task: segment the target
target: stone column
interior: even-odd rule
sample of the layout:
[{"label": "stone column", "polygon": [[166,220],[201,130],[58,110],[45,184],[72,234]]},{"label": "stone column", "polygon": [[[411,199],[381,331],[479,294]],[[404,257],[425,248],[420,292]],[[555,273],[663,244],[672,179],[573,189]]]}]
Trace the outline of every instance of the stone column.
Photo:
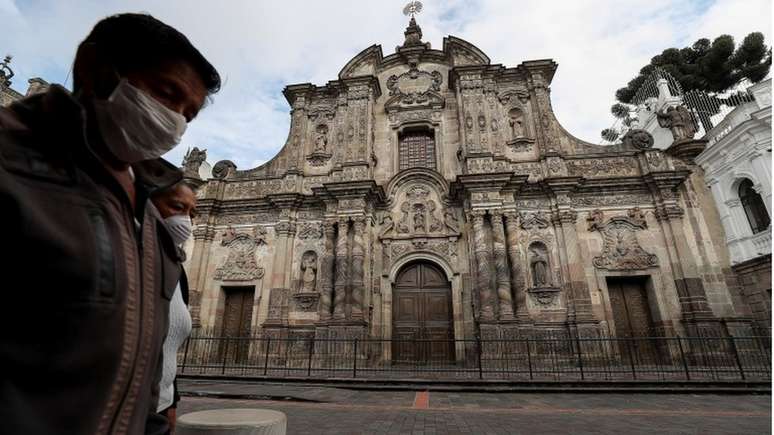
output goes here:
[{"label": "stone column", "polygon": [[526,304],[526,289],[523,270],[521,270],[522,260],[519,249],[518,234],[518,214],[515,212],[509,212],[504,215],[505,217],[507,237],[507,247],[511,270],[511,283],[513,294],[515,298],[516,318],[524,323],[530,320]]},{"label": "stone column", "polygon": [[336,273],[334,286],[333,315],[334,320],[344,320],[346,316],[345,310],[347,286],[349,274],[348,255],[348,239],[349,217],[339,217],[338,224],[338,232],[335,251],[335,261]]},{"label": "stone column", "polygon": [[489,321],[494,320],[493,293],[490,287],[490,277],[489,254],[486,242],[486,236],[484,224],[484,217],[485,211],[481,210],[472,210],[470,214],[473,225],[473,248],[476,261],[477,271],[477,287],[479,292],[481,311],[481,320]]},{"label": "stone column", "polygon": [[568,284],[571,295],[572,302],[568,314],[568,320],[579,322],[594,320],[591,308],[591,300],[589,288],[585,278],[583,260],[580,255],[579,248],[579,244],[575,225],[577,218],[577,212],[571,209],[561,206],[554,217],[560,228],[566,257],[569,283]]},{"label": "stone column", "polygon": [[320,297],[320,320],[329,320],[331,315],[333,288],[335,254],[334,250],[335,236],[335,221],[327,220],[323,223],[324,243],[324,252],[321,260],[320,277],[321,286]]},{"label": "stone column", "polygon": [[353,239],[351,253],[350,275],[351,279],[351,318],[354,320],[363,320],[364,265],[364,240],[365,216],[355,216],[353,219]]},{"label": "stone column", "polygon": [[499,304],[499,320],[513,320],[513,302],[511,294],[510,274],[505,244],[505,235],[503,223],[503,216],[501,210],[494,210],[491,215],[492,233],[495,273],[497,293]]},{"label": "stone column", "polygon": [[[215,232],[209,225],[195,229],[193,232],[194,244],[191,261],[189,264],[188,275],[190,295],[189,296],[189,309],[191,314],[193,327],[201,326],[201,304],[210,255],[212,242],[214,238]],[[208,319],[204,321],[207,326],[212,326]]]},{"label": "stone column", "polygon": [[[693,324],[698,321],[711,320],[715,318],[708,304],[702,278],[695,260],[694,255],[688,244],[682,222],[684,211],[677,203],[677,195],[673,188],[668,186],[661,186],[661,204],[657,207],[656,216],[661,223],[667,243],[672,245],[675,255],[672,268],[675,274],[675,285],[679,295],[684,319]],[[697,331],[688,331],[692,334]]]}]

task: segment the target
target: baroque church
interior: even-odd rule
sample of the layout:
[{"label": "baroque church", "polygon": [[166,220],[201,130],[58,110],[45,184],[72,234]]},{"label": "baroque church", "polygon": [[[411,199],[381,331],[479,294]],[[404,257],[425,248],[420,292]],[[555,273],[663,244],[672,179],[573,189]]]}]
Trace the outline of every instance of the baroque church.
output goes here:
[{"label": "baroque church", "polygon": [[[700,168],[692,160],[703,148],[702,140],[678,139],[665,150],[653,148],[653,138],[647,131],[632,129],[619,144],[600,146],[575,138],[560,125],[551,108],[550,86],[558,65],[551,60],[531,60],[510,68],[494,62],[476,46],[452,35],[444,38],[440,51],[422,40],[422,30],[412,17],[402,45],[386,57],[378,44],[365,49],[344,65],[336,79],[322,86],[305,83],[286,86],[284,94],[292,111],[289,139],[276,157],[255,169],[239,169],[228,159],[209,166],[205,152],[193,148],[182,163],[188,179],[200,185],[193,238],[186,245],[192,316],[196,325],[229,336],[260,334],[271,337],[451,340],[432,349],[436,357],[462,361],[467,350],[462,340],[520,337],[554,333],[585,337],[697,334],[703,331],[739,335],[750,334],[750,309],[742,299],[730,265],[723,230]],[[400,358],[401,347],[385,346],[383,358]]]}]

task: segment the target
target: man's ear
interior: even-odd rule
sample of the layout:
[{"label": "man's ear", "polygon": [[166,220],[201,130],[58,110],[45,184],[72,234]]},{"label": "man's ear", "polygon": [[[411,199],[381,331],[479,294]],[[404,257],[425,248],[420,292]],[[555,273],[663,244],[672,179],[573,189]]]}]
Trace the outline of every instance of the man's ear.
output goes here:
[{"label": "man's ear", "polygon": [[105,99],[111,94],[118,82],[119,78],[118,74],[113,66],[106,62],[100,54],[96,43],[92,42],[84,42],[79,45],[75,58],[73,67],[74,77],[78,78],[77,83],[73,83],[79,97],[94,97]]}]

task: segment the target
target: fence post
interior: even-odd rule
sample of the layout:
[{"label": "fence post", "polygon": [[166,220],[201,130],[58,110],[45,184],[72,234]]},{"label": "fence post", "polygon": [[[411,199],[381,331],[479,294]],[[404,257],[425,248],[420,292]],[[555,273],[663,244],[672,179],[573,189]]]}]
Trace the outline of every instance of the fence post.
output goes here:
[{"label": "fence post", "polygon": [[482,360],[482,345],[480,337],[476,336],[477,348],[477,359],[478,363],[479,379],[483,379]]},{"label": "fence post", "polygon": [[526,337],[527,353],[527,359],[529,372],[530,380],[533,380],[533,373],[531,357],[531,348],[530,339]]},{"label": "fence post", "polygon": [[686,376],[686,380],[690,380],[691,378],[690,377],[689,368],[686,360],[681,338],[679,334],[677,334],[677,339],[681,356],[682,363],[684,367],[684,369]]},{"label": "fence post", "polygon": [[222,370],[222,374],[225,374],[225,371],[228,354],[229,344],[229,338],[230,337],[226,336],[226,343],[224,352],[223,357]]},{"label": "fence post", "polygon": [[583,364],[582,355],[582,350],[579,336],[578,335],[576,331],[576,342],[578,353],[578,362],[580,371],[581,379],[581,380],[585,380]]},{"label": "fence post", "polygon": [[356,378],[357,372],[357,360],[358,342],[358,338],[355,338],[354,341],[353,362],[353,378]]},{"label": "fence post", "polygon": [[186,344],[184,352],[184,356],[183,361],[181,367],[181,373],[184,373],[186,365],[189,348],[191,338],[190,336],[187,340],[186,338]]},{"label": "fence post", "polygon": [[631,347],[631,338],[629,337],[624,338],[627,344],[627,347],[630,363],[633,379],[636,380],[636,375],[635,364]]},{"label": "fence post", "polygon": [[266,376],[267,374],[268,363],[270,346],[271,341],[271,337],[269,336],[266,340],[266,348],[264,362],[264,370],[263,375]]},{"label": "fence post", "polygon": [[310,345],[308,355],[307,377],[310,377],[311,375],[312,355],[314,347],[314,335],[310,340]]},{"label": "fence post", "polygon": [[729,335],[728,339],[729,339],[731,346],[740,375],[741,379],[744,380],[746,379],[745,373],[739,356],[737,347],[735,343],[735,336]]}]

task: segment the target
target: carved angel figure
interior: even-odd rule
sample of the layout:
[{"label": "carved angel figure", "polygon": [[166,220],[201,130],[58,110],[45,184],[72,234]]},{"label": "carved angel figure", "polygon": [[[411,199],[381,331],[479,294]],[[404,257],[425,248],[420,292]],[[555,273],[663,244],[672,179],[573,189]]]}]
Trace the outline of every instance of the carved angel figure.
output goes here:
[{"label": "carved angel figure", "polygon": [[696,128],[694,124],[692,116],[685,106],[680,105],[670,107],[665,111],[657,113],[657,118],[660,126],[671,130],[673,137],[676,142],[693,138],[696,132]]}]

